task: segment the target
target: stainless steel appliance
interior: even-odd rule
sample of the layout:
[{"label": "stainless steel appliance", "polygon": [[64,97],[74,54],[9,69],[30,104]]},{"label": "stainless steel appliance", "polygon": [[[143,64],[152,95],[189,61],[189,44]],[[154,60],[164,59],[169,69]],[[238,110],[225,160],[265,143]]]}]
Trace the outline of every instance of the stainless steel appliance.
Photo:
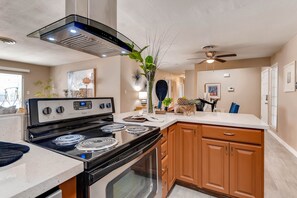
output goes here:
[{"label": "stainless steel appliance", "polygon": [[77,188],[79,197],[104,197],[108,198],[127,197],[161,197],[160,158],[160,139],[162,136],[159,128],[146,126],[134,125],[127,125],[113,122],[114,105],[113,98],[90,98],[78,99],[68,98],[66,99],[29,99],[27,103],[28,115],[27,140],[32,143],[59,153],[75,158],[84,162],[85,171],[78,176]]},{"label": "stainless steel appliance", "polygon": [[114,29],[99,22],[79,15],[72,14],[68,16],[55,22],[36,31],[29,34],[28,37],[39,38],[44,41],[59,45],[76,50],[91,54],[102,58],[119,55],[127,54],[132,51],[132,44],[134,49],[139,50],[139,47],[132,41],[122,34]]}]

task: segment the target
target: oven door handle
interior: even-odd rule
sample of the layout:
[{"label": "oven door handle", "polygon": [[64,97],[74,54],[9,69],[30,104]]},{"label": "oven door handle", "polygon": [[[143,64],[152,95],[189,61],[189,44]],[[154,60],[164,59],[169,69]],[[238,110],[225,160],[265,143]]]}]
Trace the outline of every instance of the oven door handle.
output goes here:
[{"label": "oven door handle", "polygon": [[106,166],[103,165],[103,166],[96,170],[91,172],[89,172],[89,185],[90,185],[97,181],[106,175],[110,172],[127,163],[130,161],[131,161],[139,156],[140,156],[150,149],[154,147],[154,145],[158,143],[158,141],[162,138],[162,134],[158,134],[149,144],[138,151],[133,153],[129,155],[124,157],[124,158],[114,162],[114,163],[109,164]]}]

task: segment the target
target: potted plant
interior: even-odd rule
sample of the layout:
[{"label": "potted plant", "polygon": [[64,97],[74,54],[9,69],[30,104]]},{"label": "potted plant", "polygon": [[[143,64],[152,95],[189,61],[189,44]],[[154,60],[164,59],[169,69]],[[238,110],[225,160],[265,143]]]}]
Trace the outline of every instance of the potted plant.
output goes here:
[{"label": "potted plant", "polygon": [[[153,39],[148,38],[148,43],[150,44],[146,46],[138,51],[137,49],[136,51],[134,44],[130,44],[132,51],[125,55],[128,55],[130,59],[134,60],[140,64],[141,71],[141,75],[145,76],[145,77],[147,81],[147,103],[148,113],[153,113],[152,91],[153,89],[155,79],[155,75],[158,68],[159,68],[163,58],[170,47],[172,43],[167,43],[169,37],[168,36],[166,32],[160,36],[154,35]],[[145,55],[142,54],[145,53]]]},{"label": "potted plant", "polygon": [[53,93],[53,86],[51,85],[52,83],[52,79],[50,79],[44,82],[40,80],[39,80],[35,82],[34,83],[34,84],[37,88],[38,86],[40,90],[35,92],[34,96],[36,97],[43,98],[51,98],[56,97],[59,95],[55,93]]},{"label": "potted plant", "polygon": [[165,98],[162,102],[162,103],[165,107],[165,111],[168,111],[168,107],[171,103],[173,99],[171,98]]}]

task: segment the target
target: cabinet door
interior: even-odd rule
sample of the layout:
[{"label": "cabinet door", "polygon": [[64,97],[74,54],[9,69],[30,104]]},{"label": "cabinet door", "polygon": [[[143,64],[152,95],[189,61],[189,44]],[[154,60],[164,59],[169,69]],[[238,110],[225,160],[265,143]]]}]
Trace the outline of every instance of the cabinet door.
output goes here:
[{"label": "cabinet door", "polygon": [[177,131],[177,178],[182,181],[193,184],[198,185],[198,157],[199,159],[198,152],[198,135],[199,137],[198,125],[188,124],[178,124]]},{"label": "cabinet door", "polygon": [[174,126],[170,126],[168,130],[167,145],[168,152],[167,150],[168,156],[168,177],[168,191],[170,190],[174,183],[176,178],[175,173],[175,152],[176,146],[175,142],[176,140],[176,125],[172,125]]},{"label": "cabinet door", "polygon": [[76,177],[74,177],[70,179],[59,185],[59,187],[62,191],[62,197],[72,198],[76,198],[77,197],[76,186],[77,185],[76,181]]},{"label": "cabinet door", "polygon": [[162,160],[162,198],[163,198],[167,197],[168,189],[167,181],[168,173],[167,174],[168,170],[168,156],[167,156],[163,159]]},{"label": "cabinet door", "polygon": [[256,146],[236,143],[230,143],[230,194],[237,197],[248,198],[258,197],[257,198],[263,197],[262,191],[263,187],[263,172],[262,149],[260,146]]},{"label": "cabinet door", "polygon": [[224,141],[204,139],[203,137],[202,142],[202,187],[208,189],[227,194],[229,193],[229,143]]}]

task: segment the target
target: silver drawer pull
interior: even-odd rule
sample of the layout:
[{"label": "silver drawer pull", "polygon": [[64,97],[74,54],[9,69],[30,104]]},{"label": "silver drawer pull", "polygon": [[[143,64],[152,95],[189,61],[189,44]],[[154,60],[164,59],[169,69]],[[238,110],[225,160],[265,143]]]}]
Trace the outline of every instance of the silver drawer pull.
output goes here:
[{"label": "silver drawer pull", "polygon": [[235,134],[233,133],[225,132],[224,135],[227,136],[235,136]]}]

